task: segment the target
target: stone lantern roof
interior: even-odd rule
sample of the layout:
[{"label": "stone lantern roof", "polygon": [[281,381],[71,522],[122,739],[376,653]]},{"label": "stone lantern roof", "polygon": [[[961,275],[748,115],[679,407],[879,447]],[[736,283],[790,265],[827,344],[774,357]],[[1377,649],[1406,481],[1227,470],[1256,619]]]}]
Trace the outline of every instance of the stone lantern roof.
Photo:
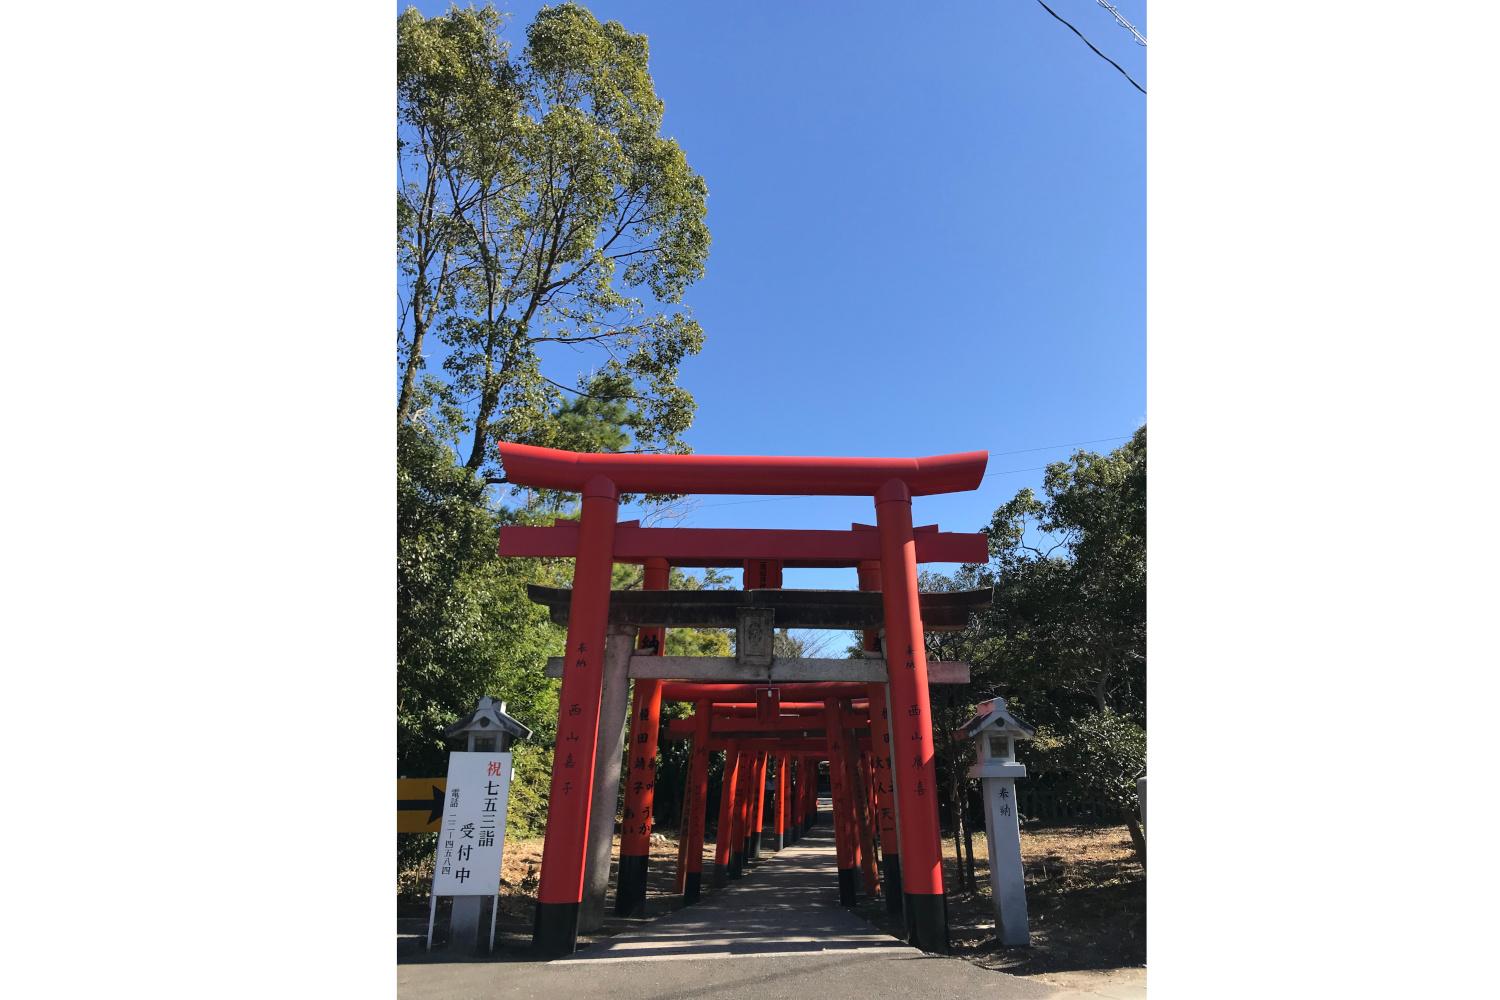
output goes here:
[{"label": "stone lantern roof", "polygon": [[980,704],[975,715],[964,722],[954,734],[954,739],[977,738],[982,732],[989,731],[1024,739],[1034,738],[1036,728],[1013,714],[1007,707],[1006,700],[1001,697],[995,697]]},{"label": "stone lantern roof", "polygon": [[506,713],[504,701],[497,702],[489,696],[483,696],[473,711],[445,730],[445,737],[457,737],[472,732],[491,734],[505,733],[514,739],[526,740],[531,738],[533,731]]}]

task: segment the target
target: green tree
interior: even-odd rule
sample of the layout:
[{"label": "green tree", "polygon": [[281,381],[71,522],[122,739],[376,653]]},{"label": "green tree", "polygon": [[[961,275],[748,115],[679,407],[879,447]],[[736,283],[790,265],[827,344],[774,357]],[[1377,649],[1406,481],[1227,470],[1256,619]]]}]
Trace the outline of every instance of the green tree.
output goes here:
[{"label": "green tree", "polygon": [[1139,803],[1136,779],[1146,767],[1146,733],[1137,722],[1106,709],[1076,718],[1060,731],[1040,730],[1032,756],[1042,767],[1068,774],[1073,784],[1086,796],[1102,800],[1124,817],[1137,853],[1144,865],[1146,854],[1146,840],[1138,818]]},{"label": "green tree", "polygon": [[[397,760],[399,772],[416,776],[445,774],[448,746],[443,731],[486,694],[506,700],[510,712],[534,730],[535,739],[515,746],[517,779],[512,789],[509,828],[520,835],[537,832],[544,818],[557,709],[557,683],[545,677],[546,657],[563,652],[564,634],[526,594],[526,585],[561,560],[500,559],[495,550],[496,530],[519,515],[490,509],[485,502],[483,481],[454,462],[453,452],[413,423],[397,428]],[[431,850],[431,838],[398,837],[398,865],[409,865]]]},{"label": "green tree", "polygon": [[[706,628],[694,629],[678,628],[668,629],[665,655],[680,656],[732,656],[731,630]],[[692,576],[675,567],[670,570],[669,585],[672,590],[705,590],[726,589],[732,581],[729,575],[711,568],[706,569],[701,577]]]},{"label": "green tree", "polygon": [[[1103,800],[1131,815],[1125,798],[1103,792],[1104,777],[1129,767],[1137,733],[1143,754],[1145,714],[1145,565],[1146,431],[1143,426],[1125,445],[1105,455],[1082,451],[1047,468],[1042,498],[1025,489],[996,511],[987,530],[992,560],[985,566],[965,566],[953,575],[921,574],[922,591],[994,587],[994,602],[960,631],[927,635],[928,658],[969,662],[973,668],[971,686],[956,702],[947,691],[933,693],[934,729],[950,732],[975,703],[997,694],[1006,697],[1014,711],[1041,727],[1037,741],[1019,745],[1022,758],[1035,767],[1035,778],[1057,781],[1055,788],[1084,800]],[[956,802],[967,797],[963,775],[972,747],[938,741],[938,779]]]},{"label": "green tree", "polygon": [[1063,718],[1076,712],[1078,698],[1086,698],[1094,710],[1116,709],[1144,721],[1146,593],[1146,428],[1140,428],[1128,443],[1106,455],[1078,451],[1070,461],[1049,465],[1044,481],[1044,500],[1025,489],[996,511],[988,530],[992,555],[989,577],[997,584],[995,604],[981,620],[981,629],[1000,641],[998,658],[1005,666],[1005,680],[1025,692],[1026,708],[1039,721],[1047,721],[1047,707],[1032,704],[1043,691],[1056,706],[1058,693],[1064,695]]},{"label": "green tree", "polygon": [[[443,364],[454,397],[474,404],[466,467],[491,472],[494,440],[502,438],[552,445],[566,440],[567,426],[552,420],[561,389],[606,402],[629,400],[634,410],[629,426],[640,449],[679,449],[696,407],[691,395],[675,383],[680,363],[702,347],[703,330],[680,304],[685,289],[702,275],[709,247],[705,185],[674,140],[660,135],[663,107],[647,68],[647,39],[613,22],[601,23],[582,6],[542,7],[528,29],[524,52],[509,61],[492,36],[480,38],[473,26],[499,23],[491,7],[480,16],[457,11],[425,21],[413,10],[401,17],[409,35],[428,41],[434,33],[460,50],[442,63],[494,64],[495,91],[475,125],[465,117],[466,103],[427,131],[458,136],[464,152],[437,162],[430,156],[414,164],[405,186],[424,193],[433,161],[446,173],[445,238],[435,259],[445,264],[450,298],[434,299],[435,281],[412,279],[412,296],[430,304],[449,352]],[[543,374],[546,346],[563,344],[592,362],[570,387]],[[462,30],[430,28],[443,20],[462,20]],[[421,107],[453,108],[455,103],[429,102]],[[402,218],[424,218],[409,209]],[[408,197],[419,210],[422,197]]]},{"label": "green tree", "polygon": [[497,37],[503,18],[492,6],[481,9],[453,9],[445,16],[428,19],[412,8],[397,20],[398,172],[397,209],[400,288],[398,335],[401,369],[397,423],[408,420],[414,408],[428,332],[456,305],[456,282],[463,270],[470,216],[504,185],[505,157],[501,152],[509,143],[519,98],[505,44]]},{"label": "green tree", "polygon": [[397,635],[397,684],[398,760],[412,773],[442,773],[447,748],[441,732],[485,694],[505,699],[511,712],[537,731],[539,743],[549,742],[556,717],[556,685],[545,677],[546,657],[562,649],[562,632],[548,620],[546,610],[528,600],[526,586],[534,569],[528,560],[498,558],[495,552],[496,530],[513,516],[489,510],[483,500],[484,484],[471,473],[454,465],[452,453],[411,426],[398,428]]},{"label": "green tree", "polygon": [[[537,733],[534,742],[518,746],[510,822],[521,833],[535,828],[543,813],[557,714],[557,682],[545,677],[546,658],[562,652],[565,633],[526,597],[527,583],[570,586],[572,560],[502,559],[495,552],[496,531],[503,523],[543,523],[569,499],[551,491],[529,492],[519,509],[508,509],[485,494],[496,436],[584,451],[684,449],[679,436],[691,423],[695,402],[676,382],[679,363],[702,348],[703,332],[680,304],[684,290],[703,273],[708,247],[705,186],[674,141],[660,136],[662,109],[648,72],[646,39],[570,3],[538,12],[517,60],[499,35],[505,19],[490,5],[429,18],[410,8],[397,21],[398,150],[398,761],[407,774],[440,774],[447,756],[443,730],[485,693],[499,697]],[[728,655],[728,638],[719,630],[672,630],[667,652],[682,655]],[[564,345],[587,366],[570,387],[542,374],[547,345]],[[434,334],[448,350],[439,373],[423,371]],[[712,573],[702,581],[675,573],[680,586],[714,585]],[[628,583],[629,567],[620,567],[616,586]]]},{"label": "green tree", "polygon": [[778,658],[798,658],[806,655],[807,645],[805,640],[791,634],[790,629],[776,629],[773,638],[773,657]]}]

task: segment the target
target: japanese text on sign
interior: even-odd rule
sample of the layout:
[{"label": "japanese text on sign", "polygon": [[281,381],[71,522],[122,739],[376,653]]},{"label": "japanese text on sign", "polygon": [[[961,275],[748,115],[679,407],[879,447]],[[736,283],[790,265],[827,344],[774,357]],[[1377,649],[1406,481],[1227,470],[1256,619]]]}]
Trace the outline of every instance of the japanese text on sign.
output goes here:
[{"label": "japanese text on sign", "polygon": [[433,895],[494,895],[498,893],[509,788],[512,775],[512,755],[508,753],[476,752],[455,752],[450,755],[446,788],[448,793],[439,834],[433,885]]}]

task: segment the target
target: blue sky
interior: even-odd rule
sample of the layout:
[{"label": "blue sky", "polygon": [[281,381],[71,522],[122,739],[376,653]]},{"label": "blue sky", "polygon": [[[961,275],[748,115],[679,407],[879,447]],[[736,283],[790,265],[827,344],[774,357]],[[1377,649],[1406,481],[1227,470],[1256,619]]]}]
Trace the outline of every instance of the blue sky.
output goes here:
[{"label": "blue sky", "polygon": [[[1020,487],[1041,485],[1041,466],[1069,455],[1069,447],[1025,450],[1111,437],[1088,447],[1112,449],[1145,420],[1145,97],[1032,0],[919,4],[844,3],[587,2],[594,14],[650,36],[652,77],[666,106],[664,133],[676,138],[708,186],[712,249],[705,276],[685,297],[707,334],[704,352],[684,364],[680,380],[698,399],[697,419],[686,438],[698,453],[910,456],[988,448],[990,474],[977,492],[915,500],[914,519],[953,530],[978,530]],[[869,499],[703,497],[687,526],[838,528],[874,518]],[[1093,0],[1049,0],[1049,4],[1146,87],[1146,51]],[[854,587],[853,571],[788,571],[787,587]],[[538,3],[496,3],[515,16],[504,32],[518,51]],[[559,349],[548,375],[571,385],[583,362]],[[1149,38],[1144,2],[1121,0],[1117,9]],[[448,4],[423,2],[418,9],[440,14]]]}]

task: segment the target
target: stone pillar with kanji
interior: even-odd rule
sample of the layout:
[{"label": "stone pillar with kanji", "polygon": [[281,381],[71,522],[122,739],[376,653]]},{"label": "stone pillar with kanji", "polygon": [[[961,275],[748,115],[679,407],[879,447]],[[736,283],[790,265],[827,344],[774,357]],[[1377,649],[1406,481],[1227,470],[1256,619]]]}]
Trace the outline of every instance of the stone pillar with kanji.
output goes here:
[{"label": "stone pillar with kanji", "polygon": [[1019,815],[1016,807],[1015,780],[1026,776],[1025,766],[1015,761],[1014,740],[1032,738],[1034,729],[1010,713],[1003,698],[997,697],[981,704],[976,714],[961,727],[955,737],[976,740],[976,761],[967,776],[981,781],[985,806],[986,837],[989,849],[989,866],[997,923],[997,938],[1006,946],[1029,946],[1029,933],[1024,876],[1019,837]]}]

